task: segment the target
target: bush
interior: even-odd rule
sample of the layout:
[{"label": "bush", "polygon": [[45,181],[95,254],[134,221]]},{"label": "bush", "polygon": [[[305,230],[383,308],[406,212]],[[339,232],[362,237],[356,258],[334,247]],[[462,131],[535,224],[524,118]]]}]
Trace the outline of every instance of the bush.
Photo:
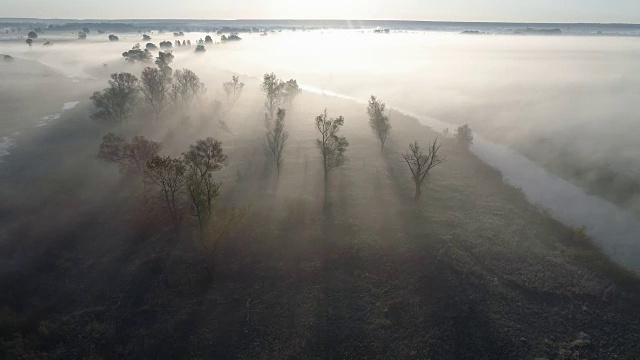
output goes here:
[{"label": "bush", "polygon": [[572,232],[572,243],[574,243],[580,245],[584,245],[588,243],[589,241],[589,237],[587,231],[587,227],[584,225],[577,228],[574,228]]},{"label": "bush", "polygon": [[111,34],[110,36],[109,34],[109,40],[112,41],[119,41],[119,37],[115,35]]},{"label": "bush", "polygon": [[202,53],[206,52],[206,49],[204,45],[197,45],[196,50],[195,48],[195,53]]}]

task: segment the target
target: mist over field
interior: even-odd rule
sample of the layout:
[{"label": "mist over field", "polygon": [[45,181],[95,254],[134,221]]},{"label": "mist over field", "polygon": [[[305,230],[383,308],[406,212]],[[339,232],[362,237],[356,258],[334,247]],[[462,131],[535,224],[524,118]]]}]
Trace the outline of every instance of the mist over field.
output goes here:
[{"label": "mist over field", "polygon": [[[640,304],[640,106],[640,29],[598,25],[534,26],[530,24],[424,24],[381,22],[381,27],[353,26],[271,25],[247,20],[207,26],[157,20],[97,24],[54,21],[27,44],[27,34],[42,23],[0,26],[0,212],[0,358],[355,358],[512,359],[634,358],[639,356]],[[124,102],[108,102],[111,74],[131,74],[131,106],[123,114],[113,110]],[[165,94],[149,95],[145,75],[167,78]],[[174,55],[163,62],[158,52]]]}]

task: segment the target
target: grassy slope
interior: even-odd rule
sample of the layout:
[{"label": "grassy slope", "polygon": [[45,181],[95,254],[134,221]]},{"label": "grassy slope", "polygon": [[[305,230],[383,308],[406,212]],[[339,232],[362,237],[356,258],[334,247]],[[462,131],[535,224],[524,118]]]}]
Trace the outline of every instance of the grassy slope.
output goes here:
[{"label": "grassy slope", "polygon": [[[259,104],[240,104],[247,108],[230,123],[237,136],[210,129],[180,128],[191,138],[212,134],[222,139],[230,158],[230,167],[223,172],[225,193],[219,205],[252,206],[244,225],[227,238],[214,283],[206,277],[201,265],[211,263],[187,242],[169,242],[135,217],[136,198],[108,177],[100,178],[102,192],[89,192],[96,180],[81,170],[70,197],[85,193],[81,205],[63,207],[76,215],[71,222],[26,230],[29,220],[3,233],[8,240],[26,236],[18,245],[4,241],[1,283],[2,289],[19,289],[1,294],[3,351],[37,356],[38,350],[55,358],[81,358],[92,354],[105,358],[423,358],[446,359],[578,358],[639,357],[638,282],[600,257],[592,247],[571,245],[571,232],[530,205],[519,191],[502,183],[499,174],[469,154],[447,143],[443,149],[450,161],[434,170],[421,202],[412,201],[412,187],[399,154],[413,139],[425,144],[436,135],[413,119],[394,113],[393,133],[383,153],[366,126],[365,107],[342,100],[303,94],[289,114],[287,126],[291,135],[282,176],[277,183],[264,163]],[[324,107],[347,118],[344,133],[350,141],[348,164],[331,174],[329,207],[325,203],[319,158],[314,143],[313,119]],[[75,128],[70,122],[47,135],[55,139],[66,137],[66,148],[88,147],[99,139],[80,137],[96,130]],[[43,147],[35,153],[56,164],[65,160]],[[92,154],[75,154],[87,164],[96,165]],[[68,200],[60,195],[49,200],[54,204],[67,204]],[[313,109],[299,105],[314,102]]]}]

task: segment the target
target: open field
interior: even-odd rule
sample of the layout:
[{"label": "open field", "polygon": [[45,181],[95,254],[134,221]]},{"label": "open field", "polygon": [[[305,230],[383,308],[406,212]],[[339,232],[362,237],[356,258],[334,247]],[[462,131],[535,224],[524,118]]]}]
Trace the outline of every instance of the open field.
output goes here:
[{"label": "open field", "polygon": [[[303,92],[288,109],[287,126],[290,136],[279,178],[265,156],[262,97],[256,81],[247,77],[245,93],[225,119],[232,133],[221,129],[214,116],[196,110],[187,118],[175,113],[150,126],[141,120],[115,129],[130,136],[140,134],[162,143],[162,154],[177,156],[197,139],[213,136],[222,142],[230,164],[215,176],[224,183],[215,209],[246,209],[246,216],[212,253],[203,250],[188,223],[178,240],[171,236],[166,222],[146,211],[140,183],[119,176],[116,168],[95,158],[103,134],[114,129],[90,121],[89,91],[60,95],[61,101],[48,106],[53,113],[66,101],[82,101],[48,126],[31,130],[0,166],[0,356],[8,358],[57,358],[314,359],[521,359],[537,358],[560,359],[640,358],[640,284],[637,278],[606,259],[595,247],[530,203],[519,190],[503,183],[501,175],[448,138],[442,149],[448,161],[432,171],[421,200],[415,202],[409,172],[400,155],[414,139],[423,144],[442,136],[409,117],[393,111],[391,135],[383,151],[367,126],[366,106],[345,100]],[[327,107],[330,116],[345,116],[342,134],[349,140],[348,163],[332,172],[325,190],[313,119]],[[211,94],[232,74],[210,69],[203,78]],[[104,86],[104,77],[82,85],[97,90]],[[54,97],[56,90],[42,82],[38,90]]]}]

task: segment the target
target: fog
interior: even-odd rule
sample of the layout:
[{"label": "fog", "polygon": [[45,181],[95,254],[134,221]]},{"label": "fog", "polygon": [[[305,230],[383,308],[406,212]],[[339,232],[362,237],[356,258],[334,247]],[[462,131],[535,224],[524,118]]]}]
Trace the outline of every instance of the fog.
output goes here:
[{"label": "fog", "polygon": [[[611,201],[638,216],[640,212],[639,188],[636,182],[640,171],[640,147],[637,142],[639,108],[631,105],[640,95],[640,75],[637,71],[640,41],[632,37],[608,37],[476,35],[470,36],[444,32],[404,32],[377,34],[362,30],[327,30],[275,33],[269,36],[245,35],[242,42],[210,45],[206,54],[195,56],[190,48],[173,48],[175,58],[173,68],[192,68],[206,83],[213,82],[215,71],[224,70],[255,79],[268,72],[274,72],[283,78],[295,78],[302,86],[364,102],[371,93],[383,98],[391,108],[435,120],[426,124],[439,130],[467,123],[484,139],[505,146],[529,158],[537,166],[576,185],[580,190]],[[141,42],[139,34],[121,34],[119,42],[109,42],[105,36],[91,35],[86,42],[78,42],[70,35],[52,34],[40,41],[53,41],[53,47],[34,46],[30,48],[21,43],[4,41],[2,51],[16,57],[33,60],[56,70],[77,84],[119,71],[132,71],[140,68],[123,62],[120,53]],[[624,254],[626,246],[640,248],[637,241],[619,239],[617,235],[607,236],[599,223],[601,210],[595,208],[593,213],[563,219],[576,226],[596,227],[598,242],[610,253]],[[578,203],[539,193],[530,200],[557,212],[572,212]],[[35,126],[43,126],[60,116],[56,113],[43,116]],[[173,38],[168,34],[152,34],[154,43]],[[523,178],[514,184],[528,190],[532,181]],[[185,39],[203,39],[207,33],[188,33]],[[3,152],[11,145],[10,133],[4,133]],[[221,97],[219,86],[208,92],[209,97]],[[18,90],[29,83],[11,83],[11,91]],[[617,223],[607,221],[613,234]],[[69,101],[88,101],[86,95]],[[625,237],[640,238],[640,234],[634,232]],[[38,104],[30,102],[30,110],[38,109]],[[551,194],[563,191],[549,188]]]},{"label": "fog", "polygon": [[[613,296],[625,310],[636,295],[626,295],[621,284],[633,283],[640,272],[640,37],[461,35],[458,32],[391,31],[375,34],[372,30],[326,30],[241,33],[242,41],[206,44],[206,53],[194,53],[196,41],[210,34],[187,32],[184,37],[150,31],[151,41],[141,41],[142,34],[119,33],[119,42],[91,32],[85,41],[65,32],[41,34],[32,48],[12,34],[0,34],[0,54],[10,54],[16,60],[0,62],[0,249],[10,254],[0,259],[0,285],[33,284],[0,298],[10,309],[39,309],[48,292],[37,290],[46,285],[62,323],[82,324],[73,339],[83,339],[90,326],[84,322],[104,322],[107,344],[127,343],[127,349],[104,350],[86,347],[80,353],[101,353],[117,357],[179,357],[187,353],[222,357],[242,354],[244,358],[286,358],[277,346],[260,350],[260,340],[275,317],[286,323],[274,326],[289,337],[303,327],[305,334],[335,331],[330,340],[350,338],[358,325],[333,322],[333,309],[319,325],[306,318],[318,308],[338,308],[343,295],[358,292],[345,311],[382,327],[385,340],[391,338],[389,327],[423,315],[392,314],[396,303],[403,304],[403,297],[424,290],[423,295],[409,300],[414,309],[435,293],[442,294],[434,315],[449,307],[449,295],[475,315],[474,303],[513,302],[502,291],[539,300],[550,307],[566,301],[567,311],[561,316],[545,308],[549,318],[565,316],[573,311],[586,313],[587,303],[607,319],[610,310],[604,306]],[[221,141],[227,159],[213,175],[222,184],[215,203],[221,235],[208,249],[189,205],[185,220],[172,235],[166,214],[149,209],[148,184],[118,172],[117,167],[97,158],[103,136],[112,131],[129,140],[138,135],[160,143],[162,156],[181,157],[198,140],[209,136]],[[129,72],[139,77],[144,68],[153,64],[128,64],[121,55],[138,43],[191,40],[193,47],[173,47],[172,70],[192,69],[207,88],[188,108],[170,107],[157,120],[148,106],[138,105],[130,121],[121,125],[96,122],[92,94],[105,88],[110,73]],[[276,73],[279,79],[295,79],[303,91],[286,109],[287,138],[282,173],[277,172],[265,146],[265,94],[259,88],[265,73]],[[346,162],[326,175],[317,146],[314,119],[326,109],[330,117],[345,116],[342,133],[349,142]],[[417,141],[425,148],[437,138],[446,160],[428,175],[422,200],[413,200],[411,175],[403,157],[408,144]],[[387,144],[381,147],[367,123],[367,100],[373,94],[385,102],[392,127]],[[114,319],[149,317],[157,343],[172,337],[175,327],[205,329],[197,335],[156,346],[144,345],[146,324],[113,325]],[[225,346],[208,351],[185,349],[205,336],[223,332],[213,324],[242,324],[228,331],[252,345],[238,346],[240,340],[219,340]],[[458,318],[444,316],[433,323],[470,322],[479,333],[494,334],[482,325],[494,321],[491,313]],[[236,103],[225,98],[222,83],[237,74],[246,86]],[[474,144],[463,148],[452,135],[458,126],[468,124],[473,129]],[[69,315],[76,307],[105,304],[95,315]],[[379,288],[344,279],[384,276]],[[569,346],[583,330],[565,331],[573,336],[560,339],[555,347]],[[504,344],[499,336],[490,335],[479,343]],[[508,325],[520,316],[517,312],[497,328],[514,330]],[[444,342],[469,335],[443,335]],[[62,285],[54,281],[65,276],[74,279]],[[170,306],[190,302],[172,314]],[[77,301],[77,294],[89,288],[87,297]],[[54,341],[35,346],[52,350]],[[293,326],[285,310],[301,311],[292,316]],[[411,346],[387,354],[391,359]],[[524,358],[525,349],[509,353]],[[235,215],[245,222],[234,228]],[[94,289],[96,283],[115,293]],[[307,345],[289,345],[307,351]],[[463,350],[473,353],[477,344]]]}]

